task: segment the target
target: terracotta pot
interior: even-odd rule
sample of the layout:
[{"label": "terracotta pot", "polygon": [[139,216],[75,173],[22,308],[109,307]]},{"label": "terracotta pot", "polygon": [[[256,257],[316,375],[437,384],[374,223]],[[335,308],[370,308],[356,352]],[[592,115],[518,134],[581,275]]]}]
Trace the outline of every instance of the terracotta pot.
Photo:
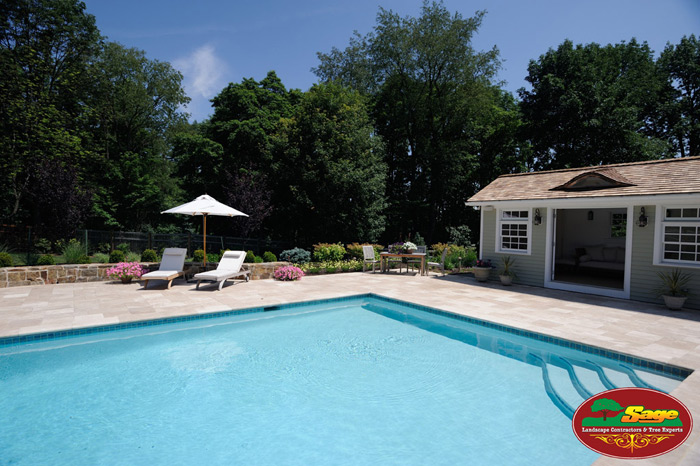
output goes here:
[{"label": "terracotta pot", "polygon": [[474,266],[473,271],[475,277],[478,282],[483,282],[487,281],[491,271],[491,267],[475,267]]},{"label": "terracotta pot", "polygon": [[663,295],[664,301],[668,309],[673,310],[681,310],[687,298],[686,296],[675,296]]}]

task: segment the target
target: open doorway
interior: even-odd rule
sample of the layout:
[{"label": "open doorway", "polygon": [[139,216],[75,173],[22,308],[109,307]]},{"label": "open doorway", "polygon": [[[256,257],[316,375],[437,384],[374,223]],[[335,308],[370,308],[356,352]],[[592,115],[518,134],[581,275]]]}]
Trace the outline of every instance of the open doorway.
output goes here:
[{"label": "open doorway", "polygon": [[627,232],[627,208],[600,208],[598,209],[559,209],[555,211],[553,281],[591,287],[623,290],[625,281],[625,252]]}]

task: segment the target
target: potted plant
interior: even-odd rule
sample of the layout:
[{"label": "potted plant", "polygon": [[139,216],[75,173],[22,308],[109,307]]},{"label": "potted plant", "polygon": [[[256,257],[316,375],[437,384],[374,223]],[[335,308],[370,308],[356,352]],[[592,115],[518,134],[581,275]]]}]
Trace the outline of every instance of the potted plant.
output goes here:
[{"label": "potted plant", "polygon": [[501,283],[505,286],[511,285],[513,280],[516,276],[513,267],[515,260],[509,256],[505,256],[501,258],[502,264],[502,268],[501,272],[499,276]]},{"label": "potted plant", "polygon": [[417,247],[414,243],[410,242],[406,242],[403,244],[403,248],[406,253],[412,254],[416,252],[417,251]]},{"label": "potted plant", "polygon": [[691,275],[687,274],[676,268],[669,272],[658,272],[657,274],[662,281],[662,285],[657,291],[659,296],[663,297],[666,306],[671,310],[680,310],[683,306],[689,294],[686,287],[691,279]]},{"label": "potted plant", "polygon": [[121,262],[106,271],[107,276],[112,279],[118,279],[122,281],[122,283],[127,284],[131,282],[135,278],[140,278],[143,274],[143,270],[141,266],[138,262]]},{"label": "potted plant", "polygon": [[487,281],[491,271],[493,267],[490,260],[485,260],[481,259],[476,261],[476,265],[473,269],[474,276],[478,282],[483,282]]}]

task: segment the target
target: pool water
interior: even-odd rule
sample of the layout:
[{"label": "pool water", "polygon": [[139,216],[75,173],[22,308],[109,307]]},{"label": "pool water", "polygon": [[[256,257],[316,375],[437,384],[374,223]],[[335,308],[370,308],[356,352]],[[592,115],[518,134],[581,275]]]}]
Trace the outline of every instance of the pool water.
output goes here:
[{"label": "pool water", "polygon": [[[612,375],[618,363],[595,361],[595,356],[379,300],[363,298],[208,320],[126,330],[0,348],[0,464],[129,464],[277,464],[526,465],[589,465],[598,457],[575,439],[566,408],[568,398],[556,391],[556,369],[567,370],[556,358],[567,360],[587,380],[580,366],[603,367]],[[670,389],[679,382],[650,372],[644,376]]]}]

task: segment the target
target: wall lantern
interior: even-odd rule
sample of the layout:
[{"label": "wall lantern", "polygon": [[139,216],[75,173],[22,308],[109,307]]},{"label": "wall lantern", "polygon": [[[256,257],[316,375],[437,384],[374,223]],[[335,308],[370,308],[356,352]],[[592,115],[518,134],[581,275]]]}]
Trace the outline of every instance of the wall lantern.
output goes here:
[{"label": "wall lantern", "polygon": [[637,224],[640,228],[643,228],[647,226],[648,222],[648,218],[645,212],[645,207],[641,207],[640,210],[640,215],[638,219]]},{"label": "wall lantern", "polygon": [[594,220],[594,214],[592,210],[589,210],[587,216],[588,220],[590,221]]},{"label": "wall lantern", "polygon": [[542,218],[539,209],[535,209],[535,213],[533,221],[534,226],[535,225],[540,225],[542,221]]}]

